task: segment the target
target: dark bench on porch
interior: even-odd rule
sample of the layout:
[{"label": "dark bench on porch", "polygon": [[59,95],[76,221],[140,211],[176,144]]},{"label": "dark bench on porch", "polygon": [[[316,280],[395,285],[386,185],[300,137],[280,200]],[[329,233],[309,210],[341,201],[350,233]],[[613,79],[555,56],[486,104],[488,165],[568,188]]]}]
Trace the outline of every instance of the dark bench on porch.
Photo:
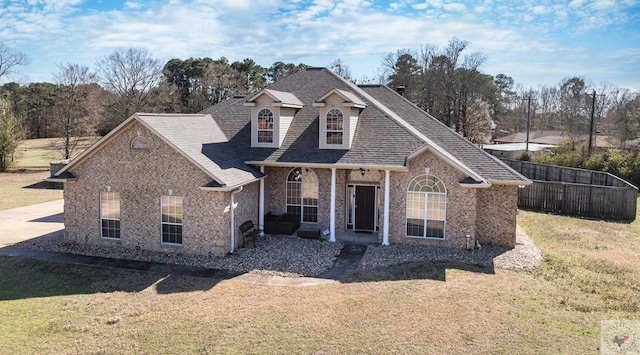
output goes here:
[{"label": "dark bench on porch", "polygon": [[264,232],[267,234],[277,235],[278,234],[283,234],[292,235],[295,231],[299,229],[300,225],[300,219],[288,214],[278,215],[273,214],[270,212],[265,215],[264,222]]},{"label": "dark bench on porch", "polygon": [[246,246],[245,245],[245,241],[250,240],[254,243],[253,244],[254,248],[256,245],[256,238],[260,236],[260,230],[256,229],[252,221],[248,220],[240,225],[239,229],[241,233],[242,237],[242,247]]},{"label": "dark bench on porch", "polygon": [[302,228],[297,230],[297,237],[305,239],[320,239],[321,233],[320,229],[316,228]]}]

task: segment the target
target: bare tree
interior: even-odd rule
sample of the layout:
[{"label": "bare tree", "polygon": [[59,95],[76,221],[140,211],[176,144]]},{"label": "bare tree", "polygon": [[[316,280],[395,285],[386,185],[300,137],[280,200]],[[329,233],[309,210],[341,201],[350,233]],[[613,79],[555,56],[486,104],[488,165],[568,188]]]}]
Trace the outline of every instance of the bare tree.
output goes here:
[{"label": "bare tree", "polygon": [[16,66],[25,65],[29,63],[28,57],[24,53],[17,51],[13,50],[4,44],[5,43],[0,42],[0,79],[5,75],[11,74]]},{"label": "bare tree", "polygon": [[329,69],[331,70],[336,74],[340,76],[349,81],[353,82],[354,80],[351,74],[351,72],[348,66],[339,58],[329,64]]},{"label": "bare tree", "polygon": [[87,86],[94,81],[95,75],[91,73],[88,67],[75,64],[59,65],[59,71],[55,76],[57,82],[60,86],[57,92],[56,105],[56,120],[57,126],[64,140],[64,158],[69,159],[80,137],[87,133],[87,118],[89,111],[87,104]]},{"label": "bare tree", "polygon": [[492,132],[496,126],[491,118],[490,111],[490,105],[486,102],[476,98],[467,108],[466,118],[464,130],[466,133],[466,138],[470,140],[471,142],[481,144],[490,142],[492,137]]},{"label": "bare tree", "polygon": [[98,61],[96,67],[98,77],[103,87],[108,91],[114,94],[111,102],[107,103],[108,113],[107,121],[102,129],[103,133],[110,130],[132,114],[146,109],[151,100],[150,96],[163,78],[162,64],[148,52],[142,49],[129,48],[118,50]]}]

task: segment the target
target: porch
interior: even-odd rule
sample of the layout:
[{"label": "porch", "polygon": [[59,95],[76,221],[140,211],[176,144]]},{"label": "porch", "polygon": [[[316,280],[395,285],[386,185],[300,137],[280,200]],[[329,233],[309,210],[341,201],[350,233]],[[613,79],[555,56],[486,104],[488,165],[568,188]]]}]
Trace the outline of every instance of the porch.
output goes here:
[{"label": "porch", "polygon": [[293,228],[277,233],[291,234],[300,227],[303,235],[293,234],[305,238],[314,238],[322,236],[326,240],[366,244],[381,244],[388,245],[389,193],[389,178],[390,170],[342,169],[267,167],[261,166],[260,169],[269,177],[260,181],[259,206],[259,225],[264,226],[265,233],[270,234],[267,230],[272,231],[273,218],[279,222],[283,215],[294,216],[300,219],[299,224]]}]

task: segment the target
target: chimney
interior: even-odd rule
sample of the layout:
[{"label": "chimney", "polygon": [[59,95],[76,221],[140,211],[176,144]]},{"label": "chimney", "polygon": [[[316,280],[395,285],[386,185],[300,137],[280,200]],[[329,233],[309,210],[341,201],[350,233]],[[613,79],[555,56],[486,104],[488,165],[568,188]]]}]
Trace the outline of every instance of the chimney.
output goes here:
[{"label": "chimney", "polygon": [[405,87],[403,86],[398,86],[396,89],[396,91],[399,95],[404,96]]}]

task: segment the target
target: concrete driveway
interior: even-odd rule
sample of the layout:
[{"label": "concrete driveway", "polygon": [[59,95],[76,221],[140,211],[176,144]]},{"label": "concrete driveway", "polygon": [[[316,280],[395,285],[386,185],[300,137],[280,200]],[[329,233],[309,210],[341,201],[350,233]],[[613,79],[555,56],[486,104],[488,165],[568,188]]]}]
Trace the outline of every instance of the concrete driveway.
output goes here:
[{"label": "concrete driveway", "polygon": [[64,204],[63,199],[54,201],[2,211],[0,211],[0,248],[27,240],[36,238],[41,239],[62,239],[64,235],[64,218],[63,216]]}]

